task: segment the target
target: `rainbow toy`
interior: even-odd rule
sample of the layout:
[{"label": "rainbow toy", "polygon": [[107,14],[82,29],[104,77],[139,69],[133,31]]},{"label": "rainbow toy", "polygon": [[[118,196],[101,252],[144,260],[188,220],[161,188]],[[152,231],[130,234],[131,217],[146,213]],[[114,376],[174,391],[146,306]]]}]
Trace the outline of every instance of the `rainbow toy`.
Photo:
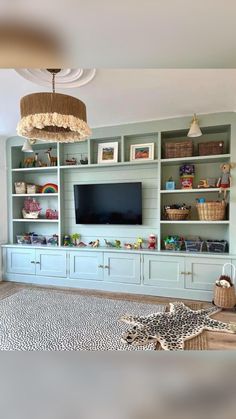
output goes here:
[{"label": "rainbow toy", "polygon": [[57,193],[58,191],[58,186],[56,184],[50,183],[45,184],[42,188],[42,193]]}]

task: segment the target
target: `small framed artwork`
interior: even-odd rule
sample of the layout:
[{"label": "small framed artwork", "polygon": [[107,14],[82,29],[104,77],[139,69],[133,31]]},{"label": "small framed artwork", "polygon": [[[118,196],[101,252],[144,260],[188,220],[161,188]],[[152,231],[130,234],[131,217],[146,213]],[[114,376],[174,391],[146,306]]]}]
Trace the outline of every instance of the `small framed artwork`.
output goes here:
[{"label": "small framed artwork", "polygon": [[154,158],[154,143],[148,143],[144,144],[141,144],[131,145],[130,150],[130,159],[131,161],[146,160],[153,160]]},{"label": "small framed artwork", "polygon": [[110,142],[108,143],[102,143],[98,144],[98,163],[116,163],[118,160],[118,142]]}]

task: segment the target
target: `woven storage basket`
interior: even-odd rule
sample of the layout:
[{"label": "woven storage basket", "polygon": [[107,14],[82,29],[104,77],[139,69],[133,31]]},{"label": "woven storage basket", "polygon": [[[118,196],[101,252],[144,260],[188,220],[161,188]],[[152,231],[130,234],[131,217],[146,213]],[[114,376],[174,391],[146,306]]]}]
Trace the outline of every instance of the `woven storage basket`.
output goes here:
[{"label": "woven storage basket", "polygon": [[170,158],[187,157],[191,157],[193,154],[193,142],[190,140],[186,140],[188,141],[174,142],[169,142],[165,143],[165,158]]},{"label": "woven storage basket", "polygon": [[166,211],[167,218],[170,220],[184,220],[188,218],[190,210],[188,209],[168,209],[164,210]]},{"label": "woven storage basket", "polygon": [[199,143],[198,147],[199,155],[201,156],[210,155],[214,155],[223,154],[224,150],[224,141],[210,141],[212,142],[204,143]]},{"label": "woven storage basket", "polygon": [[[235,306],[236,302],[235,288],[234,285],[228,288],[224,288],[217,285],[215,285],[214,292],[214,299],[213,301],[215,305],[221,308],[232,308]],[[222,270],[222,275],[225,275],[225,268],[228,264],[229,265],[233,268],[233,281],[235,278],[235,267],[234,265],[230,263],[225,263]]]},{"label": "woven storage basket", "polygon": [[197,209],[198,213],[199,219],[203,221],[212,221],[223,220],[225,217],[225,213],[226,205],[225,201],[217,202],[212,201],[210,202],[200,203],[196,204]]},{"label": "woven storage basket", "polygon": [[25,194],[26,192],[26,183],[24,182],[15,182],[15,193],[18,194]]}]

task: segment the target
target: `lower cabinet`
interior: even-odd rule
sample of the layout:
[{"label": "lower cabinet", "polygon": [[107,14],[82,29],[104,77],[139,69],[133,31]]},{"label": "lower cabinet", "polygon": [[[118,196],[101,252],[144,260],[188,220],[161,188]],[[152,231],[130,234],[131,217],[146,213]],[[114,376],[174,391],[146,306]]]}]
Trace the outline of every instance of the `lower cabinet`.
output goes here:
[{"label": "lower cabinet", "polygon": [[27,248],[23,249],[15,248],[7,248],[6,255],[6,269],[7,273],[20,274],[24,274],[44,276],[53,277],[67,277],[67,271],[66,252],[53,250],[41,249],[33,249]]},{"label": "lower cabinet", "polygon": [[[229,259],[203,258],[195,258],[187,257],[185,263],[185,272],[186,270],[185,279],[185,288],[190,289],[201,290],[212,291],[216,280],[217,280],[222,273],[222,269],[224,264],[229,262]],[[231,268],[230,271],[227,271],[231,277]]]},{"label": "lower cabinet", "polygon": [[144,255],[144,267],[143,265],[144,273],[144,284],[147,285],[156,286],[159,288],[184,288],[184,273],[185,275],[184,258],[182,257],[170,256],[148,255]]},{"label": "lower cabinet", "polygon": [[127,254],[111,252],[98,252],[84,251],[78,252],[73,250],[70,254],[70,270],[69,277],[73,279],[82,279],[124,283],[140,283],[140,254]]}]

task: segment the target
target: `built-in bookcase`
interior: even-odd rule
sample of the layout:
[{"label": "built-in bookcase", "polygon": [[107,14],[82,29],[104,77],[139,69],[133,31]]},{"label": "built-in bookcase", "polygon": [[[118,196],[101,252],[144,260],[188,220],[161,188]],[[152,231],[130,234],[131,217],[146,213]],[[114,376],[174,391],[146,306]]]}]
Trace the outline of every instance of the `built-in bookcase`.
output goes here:
[{"label": "built-in bookcase", "polygon": [[[224,239],[230,242],[231,246],[230,251],[236,251],[236,246],[233,246],[232,210],[231,206],[232,200],[231,196],[235,194],[234,186],[227,192],[228,208],[225,220],[216,222],[205,222],[199,221],[195,205],[197,198],[204,197],[208,200],[218,200],[219,188],[203,189],[196,188],[201,178],[220,177],[220,164],[232,160],[236,153],[231,147],[232,129],[235,129],[233,117],[231,113],[200,117],[203,136],[193,139],[194,147],[194,153],[193,157],[166,159],[164,150],[166,142],[186,140],[190,118],[180,118],[172,120],[148,122],[95,129],[93,133],[93,137],[86,141],[72,144],[48,144],[38,141],[32,147],[44,164],[49,163],[45,152],[51,147],[51,154],[58,157],[58,165],[54,167],[22,167],[24,158],[30,156],[21,150],[24,139],[17,137],[9,139],[7,143],[9,171],[8,181],[9,199],[9,243],[16,243],[16,235],[26,232],[33,232],[46,235],[59,234],[59,245],[61,245],[63,235],[77,232],[81,234],[81,240],[86,242],[99,238],[103,247],[105,239],[120,239],[122,243],[135,241],[138,236],[147,239],[152,232],[158,236],[158,250],[162,249],[163,240],[166,235],[199,236],[204,239]],[[132,181],[141,181],[143,186],[143,226],[101,226],[75,225],[73,185],[84,183],[131,182]],[[23,220],[21,213],[25,196],[15,194],[14,184],[21,181],[38,184],[53,183],[58,184],[58,194],[37,194],[37,198],[42,206],[44,215],[47,208],[57,209],[59,213],[59,220],[47,220],[42,218],[34,220]],[[192,207],[190,219],[183,221],[169,221],[164,219],[163,211],[165,204],[184,203]],[[118,142],[118,163],[98,164],[98,144],[109,142]],[[193,163],[195,167],[195,175],[193,189],[182,191],[179,178],[179,166],[184,163]],[[131,145],[146,144],[154,144],[154,159],[147,161],[130,161],[130,155]],[[219,141],[224,141],[224,149],[222,155],[198,156],[198,142]],[[165,189],[165,183],[171,176],[176,182],[176,189],[171,191]],[[65,162],[74,158],[78,161],[76,165],[69,165]],[[89,164],[81,164],[80,161],[87,159]]]}]

